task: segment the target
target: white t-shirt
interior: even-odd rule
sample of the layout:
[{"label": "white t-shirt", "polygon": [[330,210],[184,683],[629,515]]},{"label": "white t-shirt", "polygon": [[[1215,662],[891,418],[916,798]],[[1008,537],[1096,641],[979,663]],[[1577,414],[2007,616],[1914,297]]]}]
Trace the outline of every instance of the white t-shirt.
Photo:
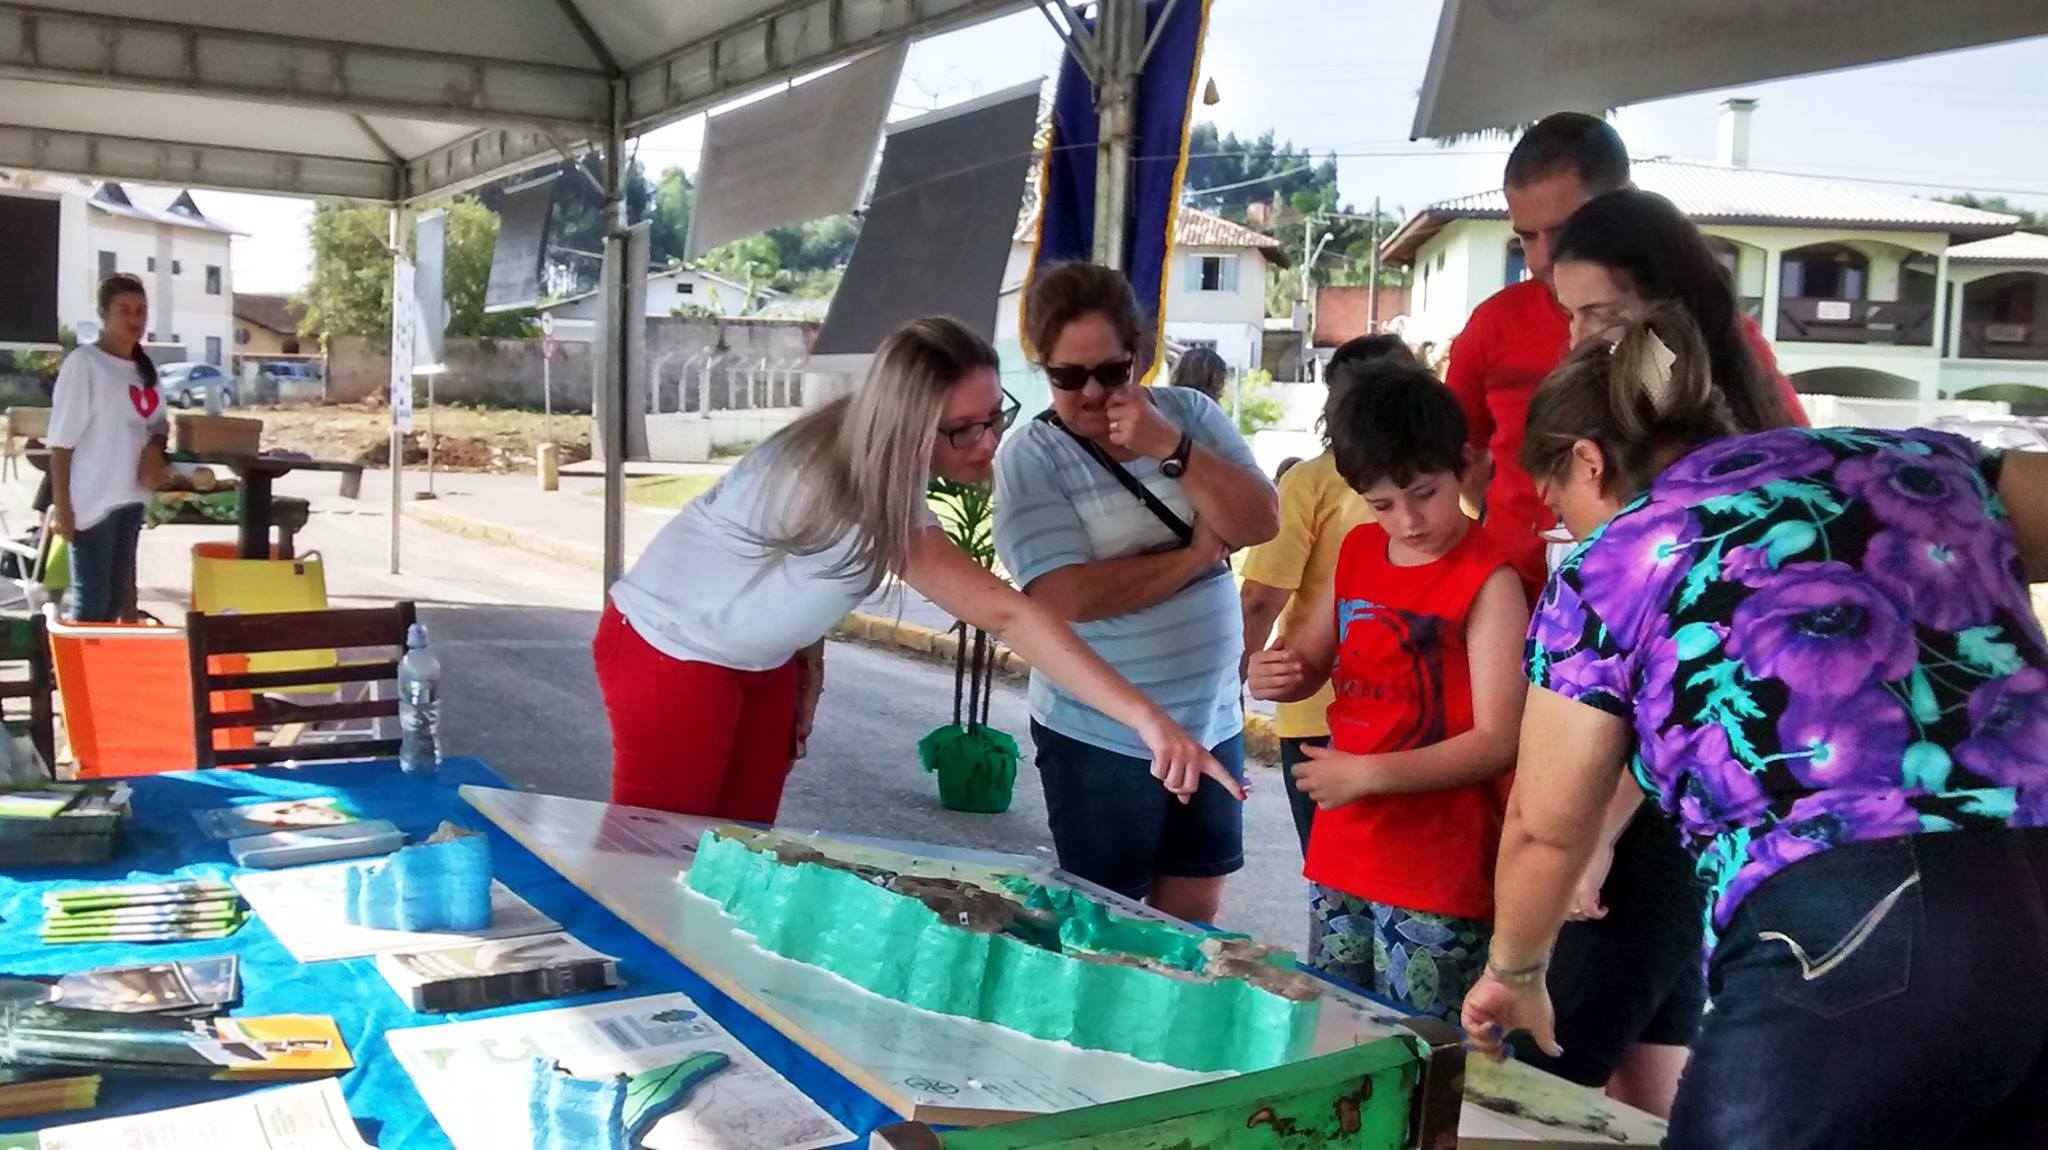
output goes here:
[{"label": "white t-shirt", "polygon": [[72,450],[69,499],[76,529],[88,529],[118,507],[146,502],[150,493],[137,479],[141,456],[151,437],[164,434],[168,419],[160,390],[144,388],[136,363],[110,355],[95,344],[80,345],[65,358],[55,382],[46,443],[52,447]]},{"label": "white t-shirt", "polygon": [[[866,598],[868,578],[836,578],[827,574],[851,549],[847,542],[810,556],[765,551],[755,537],[773,526],[763,505],[763,487],[775,448],[772,443],[748,455],[708,491],[687,505],[660,531],[629,573],[610,590],[613,603],[644,640],[674,658],[748,671],[770,670],[788,662],[798,651],[825,636]],[[938,522],[927,510],[927,525]]]}]

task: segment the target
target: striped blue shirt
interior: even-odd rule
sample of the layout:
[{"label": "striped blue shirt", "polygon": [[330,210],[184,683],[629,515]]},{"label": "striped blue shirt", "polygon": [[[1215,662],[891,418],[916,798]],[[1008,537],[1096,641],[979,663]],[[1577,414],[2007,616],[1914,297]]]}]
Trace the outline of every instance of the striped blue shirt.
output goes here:
[{"label": "striped blue shirt", "polygon": [[[996,458],[994,531],[999,558],[1021,588],[1061,567],[1174,549],[1180,539],[1065,431],[1034,419],[1008,435]],[[1242,622],[1235,585],[1226,566],[1220,564],[1163,602],[1125,615],[1074,625],[1078,636],[1206,746],[1215,746],[1242,731],[1238,670],[1242,647]],[[1034,670],[1028,699],[1034,720],[1063,735],[1120,754],[1149,760],[1151,754],[1134,731],[1083,703]],[[1214,401],[1189,388],[1159,387],[1150,392],[1159,411],[1216,455],[1256,472],[1258,467],[1242,437]],[[1123,466],[1187,523],[1195,522],[1195,509],[1178,482],[1161,474],[1157,460],[1142,457]]]}]

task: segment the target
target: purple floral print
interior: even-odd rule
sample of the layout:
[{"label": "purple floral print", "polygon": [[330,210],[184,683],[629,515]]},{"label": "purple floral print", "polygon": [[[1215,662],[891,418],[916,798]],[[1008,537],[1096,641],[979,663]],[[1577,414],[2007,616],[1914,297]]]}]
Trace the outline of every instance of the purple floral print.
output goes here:
[{"label": "purple floral print", "polygon": [[1858,572],[1844,564],[1830,561],[1787,566],[1763,583],[1734,612],[1728,646],[1754,677],[1779,679],[1795,692],[1831,699],[1845,698],[1874,683],[1901,677],[1911,669],[1917,650],[1912,629],[1891,597]]},{"label": "purple floral print", "polygon": [[2048,773],[2048,672],[2029,666],[2012,675],[1987,682],[1971,693],[1967,709],[1973,734],[1955,749],[1955,759],[1970,771],[1998,785],[2023,785]]},{"label": "purple floral print", "polygon": [[1994,545],[1995,536],[1984,532],[1952,542],[1933,541],[1895,530],[1878,531],[1868,543],[1863,570],[1895,601],[1908,604],[1913,622],[1938,630],[1953,631],[1986,624],[2000,607],[1999,585],[1982,577],[1984,572],[2003,569]]},{"label": "purple floral print", "polygon": [[1882,687],[1872,686],[1845,700],[1804,695],[1795,696],[1777,723],[1777,735],[1791,773],[1811,788],[1896,785],[1900,782],[1903,758],[1910,734],[1906,713],[1900,702]]},{"label": "purple floral print", "polygon": [[1585,601],[1610,631],[1632,646],[1643,633],[1644,620],[1662,608],[1672,589],[1683,579],[1695,559],[1689,545],[1698,533],[1690,512],[1681,504],[1653,503],[1611,520],[1602,530],[1597,548],[1590,546],[1581,554],[1579,590]]},{"label": "purple floral print", "polygon": [[1695,503],[1709,498],[1744,492],[1773,481],[1799,478],[1832,465],[1834,456],[1822,444],[1805,438],[1766,443],[1762,437],[1732,437],[1694,450],[1670,466],[1657,481],[1658,496],[1684,503]]},{"label": "purple floral print", "polygon": [[1866,503],[1877,518],[1895,529],[1932,540],[1964,541],[1985,530],[1991,518],[1972,471],[1947,452],[1919,454],[1897,449],[1889,449],[1844,460],[1835,470],[1836,482],[1848,493]]},{"label": "purple floral print", "polygon": [[1788,429],[1711,444],[1687,455],[1560,566],[1531,626],[1534,681],[1571,698],[1607,701],[1602,709],[1629,715],[1637,740],[1636,777],[1683,828],[1711,884],[1709,938],[1755,886],[1797,861],[1843,843],[1972,827],[2048,825],[2048,649],[2020,578],[2012,531],[1991,493],[1988,457],[1975,444],[1943,433]]}]

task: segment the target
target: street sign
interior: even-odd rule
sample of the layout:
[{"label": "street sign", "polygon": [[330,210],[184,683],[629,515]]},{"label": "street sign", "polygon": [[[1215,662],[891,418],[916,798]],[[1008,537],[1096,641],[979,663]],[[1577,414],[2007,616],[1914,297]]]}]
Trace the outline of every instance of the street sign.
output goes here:
[{"label": "street sign", "polygon": [[539,323],[543,336],[552,337],[555,325],[552,312],[542,312]]},{"label": "street sign", "polygon": [[391,354],[390,401],[394,425],[401,434],[412,432],[412,411],[415,323],[417,318],[414,294],[414,268],[412,263],[401,256],[394,259],[394,283]]},{"label": "street sign", "polygon": [[555,357],[558,345],[549,335],[544,334],[541,340],[541,349],[544,359],[551,360]]}]

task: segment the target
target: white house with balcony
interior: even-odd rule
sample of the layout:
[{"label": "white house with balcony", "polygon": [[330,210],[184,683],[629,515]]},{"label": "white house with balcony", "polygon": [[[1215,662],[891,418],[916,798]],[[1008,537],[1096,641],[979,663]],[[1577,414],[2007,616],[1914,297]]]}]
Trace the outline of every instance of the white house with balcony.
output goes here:
[{"label": "white house with balcony", "polygon": [[78,333],[97,330],[96,291],[99,280],[118,271],[139,276],[150,296],[149,343],[181,346],[184,359],[224,366],[233,350],[234,329],[231,253],[234,228],[201,212],[188,190],[106,182],[91,183],[59,177],[0,173],[0,183],[60,195],[59,284],[58,322]]},{"label": "white house with balcony", "polygon": [[[1166,339],[1182,348],[1205,347],[1218,352],[1236,376],[1261,365],[1266,313],[1266,286],[1269,269],[1289,267],[1288,255],[1277,240],[1243,225],[1184,206],[1178,214],[1162,317]],[[1042,379],[1025,363],[1019,329],[1025,279],[1032,258],[1033,221],[1027,218],[1017,232],[999,296],[995,342],[1003,362],[1005,384],[1023,403],[1026,414],[1041,410],[1050,400]]]},{"label": "white house with balcony", "polygon": [[[1719,163],[1650,158],[1632,165],[1635,185],[1668,198],[1698,225],[1731,277],[1743,305],[1770,341],[1781,368],[1803,394],[1927,401],[1962,396],[1986,385],[2014,383],[2048,385],[2048,238],[2014,232],[2016,217],[1846,183],[1748,169],[1747,120],[1755,101],[1724,101]],[[1383,259],[1411,268],[1411,309],[1401,328],[1411,344],[1454,339],[1480,301],[1527,274],[1519,242],[1510,228],[1504,194],[1497,188],[1429,206],[1404,223],[1383,245]]]}]

